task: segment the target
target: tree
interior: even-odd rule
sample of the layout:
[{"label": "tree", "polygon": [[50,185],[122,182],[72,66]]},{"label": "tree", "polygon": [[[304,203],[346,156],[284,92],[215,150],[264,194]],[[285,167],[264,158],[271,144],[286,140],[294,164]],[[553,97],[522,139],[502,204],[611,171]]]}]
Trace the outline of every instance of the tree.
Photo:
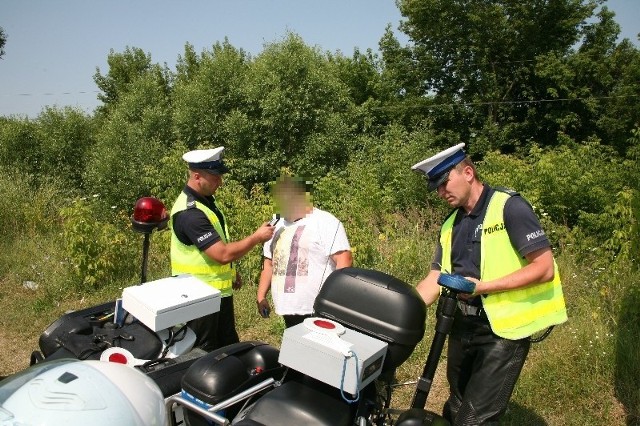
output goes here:
[{"label": "tree", "polygon": [[382,52],[381,79],[382,91],[388,95],[388,99],[384,104],[385,109],[395,122],[400,123],[410,129],[418,127],[428,115],[429,111],[426,107],[425,102],[429,97],[424,94],[429,91],[424,84],[422,71],[415,60],[412,48],[408,46],[401,46],[389,25],[379,43],[380,51]]},{"label": "tree", "polygon": [[225,125],[227,140],[232,152],[242,156],[240,161],[234,166],[243,183],[250,187],[253,183],[273,181],[278,174],[280,167],[287,167],[294,172],[310,177],[314,177],[325,174],[328,170],[345,164],[351,150],[352,131],[346,118],[353,105],[350,99],[347,86],[338,78],[336,70],[322,53],[305,45],[301,38],[294,34],[290,34],[281,42],[267,45],[262,53],[256,57],[249,68],[245,90],[247,106],[229,115]]},{"label": "tree", "polygon": [[350,115],[352,119],[351,125],[356,126],[355,132],[380,135],[391,121],[390,115],[384,105],[390,101],[393,95],[387,89],[382,78],[382,64],[380,58],[369,49],[363,54],[359,49],[355,49],[351,57],[344,56],[340,53],[329,55],[328,59],[340,81],[346,85],[351,101],[354,105],[354,113]]},{"label": "tree", "polygon": [[535,98],[551,101],[528,106],[526,117],[522,118],[519,127],[519,138],[523,139],[527,135],[543,143],[551,144],[557,140],[557,135],[562,133],[577,141],[585,141],[592,137],[602,140],[603,144],[612,146],[623,156],[628,146],[628,134],[640,118],[640,113],[635,106],[640,88],[640,52],[627,40],[617,43],[620,27],[614,20],[614,13],[603,7],[590,24],[585,24],[582,31],[582,39],[577,49],[564,56],[554,53],[538,56],[533,78],[532,93]]},{"label": "tree", "polygon": [[379,98],[380,82],[380,76],[379,61],[376,54],[369,49],[364,53],[360,52],[359,49],[355,49],[352,57],[347,57],[340,54],[329,55],[328,59],[336,68],[337,75],[340,79],[348,88],[350,97],[356,105],[361,105],[368,100]]},{"label": "tree", "polygon": [[0,165],[11,167],[26,173],[37,175],[40,173],[42,164],[41,141],[38,136],[37,122],[25,118],[4,119],[0,125]]},{"label": "tree", "polygon": [[594,123],[594,132],[620,153],[624,155],[634,139],[629,139],[629,134],[640,121],[640,112],[637,107],[640,90],[640,51],[627,39],[617,43],[620,27],[614,20],[614,14],[605,7],[598,14],[599,21],[588,26],[585,32],[585,40],[575,56],[574,65],[578,71],[579,79],[576,85],[588,87],[588,95],[601,100],[590,105],[591,114],[588,118]]},{"label": "tree", "polygon": [[4,56],[5,52],[4,47],[6,43],[7,39],[7,36],[2,27],[0,27],[0,59]]},{"label": "tree", "polygon": [[[535,85],[535,68],[540,57],[547,55],[566,56],[579,39],[582,25],[602,0],[559,0],[551,2],[544,0],[521,1],[517,0],[500,0],[488,2],[471,0],[399,0],[400,12],[407,18],[400,27],[412,40],[411,59],[418,72],[409,75],[413,80],[404,82],[407,89],[422,97],[433,122],[440,128],[451,129],[464,128],[466,140],[475,130],[513,123],[522,123],[537,104],[539,92]],[[390,66],[408,64],[406,51],[392,46],[388,41],[383,46],[383,57]]]},{"label": "tree", "polygon": [[140,49],[127,47],[123,53],[116,53],[111,49],[107,59],[109,69],[106,75],[102,75],[97,67],[94,76],[94,81],[102,93],[98,94],[98,99],[105,104],[97,109],[101,113],[107,113],[115,103],[131,89],[131,85],[139,78],[149,73],[153,73],[158,81],[162,81],[166,91],[168,94],[170,82],[170,74],[166,67],[163,68],[158,65],[151,62],[151,56]]},{"label": "tree", "polygon": [[200,60],[192,45],[186,42],[184,56],[180,55],[178,57],[176,65],[176,75],[175,79],[177,84],[183,81],[187,81],[193,78],[199,67]]},{"label": "tree", "polygon": [[207,144],[215,146],[225,145],[225,119],[235,111],[246,109],[244,89],[249,63],[248,55],[242,50],[234,48],[226,39],[223,43],[216,43],[210,51],[205,51],[198,57],[189,44],[185,48],[185,56],[178,61],[176,82],[173,92],[174,117],[177,136],[191,149]]},{"label": "tree", "polygon": [[41,160],[40,172],[43,178],[47,179],[53,176],[59,177],[66,186],[72,188],[82,188],[82,175],[86,164],[87,154],[93,146],[95,137],[92,119],[79,110],[69,107],[62,109],[47,107],[37,116],[37,134],[40,141]]},{"label": "tree", "polygon": [[88,158],[84,174],[85,187],[89,190],[91,195],[96,195],[105,207],[113,207],[119,209],[130,209],[139,197],[149,195],[150,187],[145,179],[146,174],[156,174],[154,168],[159,167],[159,162],[165,152],[172,144],[174,140],[171,115],[170,98],[167,94],[165,80],[152,67],[149,71],[127,84],[126,92],[118,94],[118,101],[109,106],[109,114],[102,118],[97,132],[95,145]]}]

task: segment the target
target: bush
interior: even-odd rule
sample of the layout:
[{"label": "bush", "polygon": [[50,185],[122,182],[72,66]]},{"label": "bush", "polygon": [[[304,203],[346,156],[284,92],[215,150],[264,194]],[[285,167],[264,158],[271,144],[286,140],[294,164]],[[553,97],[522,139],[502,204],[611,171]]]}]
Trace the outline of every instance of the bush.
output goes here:
[{"label": "bush", "polygon": [[130,230],[129,219],[122,215],[118,215],[107,222],[96,220],[102,214],[94,199],[77,199],[61,211],[63,222],[63,240],[64,248],[72,268],[73,281],[72,286],[79,290],[84,289],[88,286],[93,289],[110,286],[116,283],[130,280],[137,268],[138,251],[134,249],[134,233]]},{"label": "bush", "polygon": [[479,163],[480,174],[490,185],[510,187],[518,191],[532,204],[554,246],[569,244],[579,244],[576,248],[582,253],[587,253],[595,248],[604,248],[603,260],[609,261],[622,251],[628,252],[629,240],[622,235],[630,228],[632,219],[632,194],[626,187],[626,168],[614,152],[594,141],[583,144],[568,144],[548,152],[534,147],[526,158],[518,158],[493,152],[486,154],[483,161]]},{"label": "bush", "polygon": [[188,170],[187,165],[182,159],[182,155],[189,150],[184,143],[177,141],[170,147],[156,160],[145,165],[141,174],[142,186],[149,189],[145,196],[154,196],[162,201],[170,212],[173,202],[179,194],[186,183],[188,175]]},{"label": "bush", "polygon": [[0,121],[0,165],[17,169],[24,173],[37,175],[41,169],[42,162],[41,145],[41,141],[38,136],[37,125],[35,122],[27,119],[13,119]]},{"label": "bush", "polygon": [[40,179],[46,182],[54,175],[73,188],[82,188],[82,175],[86,162],[86,154],[94,144],[94,132],[92,120],[81,111],[68,107],[60,110],[48,107],[37,117],[37,130],[38,138],[41,142],[41,154]]},{"label": "bush", "polygon": [[[264,222],[269,221],[275,212],[268,196],[264,191],[263,187],[256,184],[248,195],[242,185],[238,182],[230,178],[225,178],[223,186],[216,192],[216,200],[227,218],[230,237],[231,241],[236,241],[244,238],[251,234]],[[237,269],[246,285],[257,284],[262,266],[262,244],[259,244],[240,260],[236,262]]]},{"label": "bush", "polygon": [[136,80],[132,85],[129,92],[113,108],[109,116],[102,125],[96,139],[96,144],[88,160],[84,175],[85,188],[92,194],[100,194],[100,202],[107,208],[114,206],[119,210],[129,210],[138,198],[149,194],[149,186],[145,183],[144,174],[163,157],[166,149],[171,146],[171,119],[164,88],[151,76]]},{"label": "bush", "polygon": [[54,178],[48,179],[49,185],[38,187],[33,184],[33,177],[29,174],[10,167],[0,167],[0,223],[5,241],[10,241],[23,235],[36,235],[45,233],[56,227],[59,222],[59,209],[66,202],[66,198],[71,191],[63,191],[64,185]]}]

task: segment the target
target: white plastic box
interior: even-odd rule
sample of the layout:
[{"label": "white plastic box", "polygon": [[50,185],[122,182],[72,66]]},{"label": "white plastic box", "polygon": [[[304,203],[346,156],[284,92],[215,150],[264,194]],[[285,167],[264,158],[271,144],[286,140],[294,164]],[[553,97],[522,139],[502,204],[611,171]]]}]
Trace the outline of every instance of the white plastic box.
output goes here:
[{"label": "white plastic box", "polygon": [[[380,375],[387,350],[387,343],[366,335],[344,327],[333,321],[322,318],[308,318],[301,324],[285,329],[283,336],[279,357],[279,363],[337,388],[354,395],[360,390]],[[345,368],[343,380],[343,368]],[[344,366],[346,358],[346,369]]]},{"label": "white plastic box", "polygon": [[188,274],[183,274],[124,288],[122,298],[122,305],[124,309],[153,331],[157,331],[207,315],[220,311],[220,291],[200,280]]}]

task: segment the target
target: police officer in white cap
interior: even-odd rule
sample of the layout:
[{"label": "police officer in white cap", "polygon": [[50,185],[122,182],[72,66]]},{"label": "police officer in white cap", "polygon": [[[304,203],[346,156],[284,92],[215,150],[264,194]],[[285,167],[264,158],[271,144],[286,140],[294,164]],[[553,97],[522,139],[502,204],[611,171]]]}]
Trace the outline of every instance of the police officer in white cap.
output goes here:
[{"label": "police officer in white cap", "polygon": [[442,225],[430,273],[418,284],[417,289],[427,304],[437,301],[440,289],[437,280],[441,272],[463,275],[476,284],[475,294],[460,297],[448,344],[447,371],[450,394],[443,411],[443,416],[456,425],[472,425],[497,423],[506,410],[507,405],[528,353],[532,336],[567,320],[560,279],[549,242],[531,206],[515,192],[500,188],[493,188],[479,180],[475,166],[463,150],[465,144],[461,143],[414,165],[412,169],[425,174],[428,180],[428,187],[433,190],[454,209]]},{"label": "police officer in white cap", "polygon": [[274,231],[274,227],[265,222],[254,233],[239,241],[231,241],[229,237],[227,219],[216,203],[214,195],[223,182],[223,174],[229,171],[223,160],[224,146],[213,149],[196,150],[185,153],[182,158],[187,162],[189,176],[186,185],[176,200],[171,211],[171,266],[173,275],[188,273],[193,275],[221,291],[221,306],[219,312],[190,322],[189,326],[194,330],[197,336],[196,346],[208,351],[239,341],[235,326],[232,291],[241,287],[241,280],[235,269],[234,262],[246,254],[254,247],[270,239]]}]

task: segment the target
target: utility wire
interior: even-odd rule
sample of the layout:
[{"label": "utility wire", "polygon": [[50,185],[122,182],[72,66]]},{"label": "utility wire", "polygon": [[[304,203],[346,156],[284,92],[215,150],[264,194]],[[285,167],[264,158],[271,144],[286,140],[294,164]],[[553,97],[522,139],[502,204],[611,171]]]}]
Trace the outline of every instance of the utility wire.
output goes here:
[{"label": "utility wire", "polygon": [[[606,96],[594,97],[586,97],[566,98],[548,99],[526,100],[500,101],[482,101],[470,102],[450,103],[410,105],[409,107],[418,108],[436,108],[449,107],[472,106],[501,105],[528,104],[554,103],[556,102],[589,101],[595,101],[611,99],[617,99],[639,97],[640,94],[631,94],[629,95]],[[398,105],[391,105],[393,106],[379,107],[378,109],[406,108]]]},{"label": "utility wire", "polygon": [[76,91],[72,92],[66,92],[54,93],[50,92],[40,93],[16,93],[10,94],[4,93],[0,93],[0,96],[19,96],[23,97],[34,96],[53,96],[64,95],[85,94],[100,93],[100,91]]},{"label": "utility wire", "polygon": [[[631,94],[627,95],[605,96],[583,97],[567,98],[545,99],[523,100],[497,101],[479,101],[455,103],[457,102],[448,103],[413,105],[416,108],[437,108],[455,106],[474,106],[497,105],[533,104],[562,102],[583,101],[583,100],[590,101],[639,97],[640,94]],[[84,94],[101,93],[101,91],[88,91],[66,92],[54,93],[50,92],[40,93],[30,93],[4,94],[0,93],[0,96],[19,96],[23,97],[32,96],[52,96],[63,95]],[[380,107],[382,109],[389,107]]]}]

